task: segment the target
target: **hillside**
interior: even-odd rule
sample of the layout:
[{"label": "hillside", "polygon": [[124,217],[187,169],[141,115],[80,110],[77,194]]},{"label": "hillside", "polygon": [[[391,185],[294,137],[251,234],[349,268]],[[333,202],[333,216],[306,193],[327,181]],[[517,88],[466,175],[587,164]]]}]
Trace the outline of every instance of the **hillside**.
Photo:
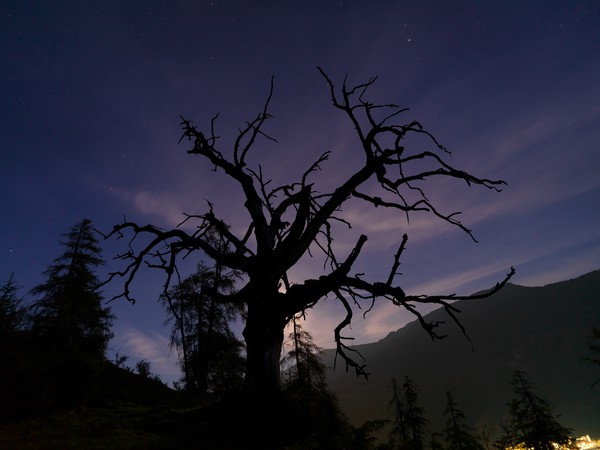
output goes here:
[{"label": "hillside", "polygon": [[[304,396],[296,394],[274,407],[264,399],[235,395],[220,399],[209,396],[193,396],[183,391],[175,391],[156,380],[145,378],[107,362],[86,385],[81,397],[67,405],[57,403],[43,410],[29,408],[16,415],[4,395],[0,397],[0,449],[31,450],[102,450],[106,449],[123,450],[181,450],[192,449],[231,450],[257,448],[264,450],[322,448],[347,448],[343,443],[353,440],[352,430],[343,419],[339,421],[334,409],[319,399],[312,403],[313,396]],[[35,391],[35,386],[14,386],[20,395],[27,389]],[[44,389],[45,394],[53,394]]]},{"label": "hillside", "polygon": [[[389,384],[392,377],[410,376],[421,389],[421,398],[432,431],[442,431],[444,424],[445,391],[451,390],[470,424],[477,428],[490,427],[493,435],[499,432],[499,421],[507,416],[506,404],[511,398],[510,380],[514,369],[524,370],[535,385],[535,393],[551,402],[562,424],[574,428],[576,435],[589,434],[595,438],[600,437],[600,384],[592,390],[591,385],[600,375],[600,367],[580,358],[588,353],[587,338],[593,326],[600,326],[600,270],[576,279],[535,288],[510,285],[489,299],[472,302],[457,302],[461,320],[472,340],[464,338],[457,326],[449,321],[445,328],[447,339],[433,342],[417,323],[411,323],[378,342],[356,347],[366,358],[371,376],[367,382],[341,370],[330,372],[329,383],[346,415],[358,426],[368,420],[388,418]],[[248,402],[234,398],[219,403],[210,398],[190,398],[155,381],[107,363],[75,391],[83,393],[74,404],[39,408],[50,403],[39,395],[52,399],[52,382],[60,388],[61,372],[48,379],[52,372],[38,365],[42,352],[31,352],[30,358],[24,358],[20,378],[6,377],[7,370],[2,370],[0,421],[0,448],[37,449],[113,448],[117,449],[224,448],[305,448],[295,445],[305,437],[310,441],[312,435],[288,432],[290,422],[303,431],[308,428],[297,424],[318,422],[328,437],[334,433],[324,417],[330,413],[290,403],[285,411],[268,409],[263,400]],[[439,309],[426,316],[431,321],[446,320]],[[333,350],[327,350],[324,355],[326,364],[332,365]]]},{"label": "hillside", "polygon": [[[466,415],[467,421],[477,428],[494,425],[497,433],[499,421],[507,416],[507,403],[512,396],[510,382],[514,369],[524,370],[534,384],[536,393],[553,404],[553,414],[560,414],[560,421],[580,434],[586,433],[600,437],[600,386],[590,387],[600,375],[600,368],[580,357],[589,353],[586,342],[593,326],[600,326],[600,270],[575,279],[539,287],[510,285],[489,299],[457,302],[456,306],[461,310],[459,317],[472,342],[465,338],[458,327],[450,321],[440,309],[427,314],[428,321],[446,320],[445,331],[447,338],[433,342],[417,323],[413,322],[375,343],[354,347],[365,357],[370,375],[368,382],[339,368],[329,376],[330,388],[339,395],[341,407],[355,424],[378,418],[388,418],[387,404],[390,398],[389,384],[392,377],[401,379],[408,374],[421,388],[421,398],[432,431],[442,430],[444,425],[443,411],[446,391],[451,390]],[[327,350],[324,355],[327,365],[332,366],[333,350]]]},{"label": "hillside", "polygon": [[[148,379],[108,363],[99,373],[93,385],[88,386],[85,397],[76,404],[68,407],[57,407],[47,411],[34,411],[26,417],[0,417],[0,449],[31,450],[106,450],[179,450],[203,448],[228,450],[254,448],[260,448],[272,450],[282,448],[291,438],[284,425],[288,416],[280,411],[267,410],[260,404],[245,403],[241,398],[218,401],[209,397],[195,398],[181,391],[174,391],[157,380]],[[2,411],[6,407],[0,402]]]}]

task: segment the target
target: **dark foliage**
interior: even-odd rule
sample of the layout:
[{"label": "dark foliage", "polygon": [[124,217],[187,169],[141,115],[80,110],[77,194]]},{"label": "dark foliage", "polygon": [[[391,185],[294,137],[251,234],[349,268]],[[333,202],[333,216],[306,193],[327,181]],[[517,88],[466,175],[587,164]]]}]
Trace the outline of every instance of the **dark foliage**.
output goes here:
[{"label": "dark foliage", "polygon": [[410,377],[406,376],[403,383],[400,387],[395,378],[391,379],[392,398],[389,404],[392,411],[392,429],[389,435],[390,446],[392,449],[415,450],[423,450],[425,445],[425,436],[427,429],[428,420],[424,417],[424,410],[419,400],[418,387]]},{"label": "dark foliage", "polygon": [[146,379],[161,382],[160,376],[152,372],[151,367],[151,363],[144,358],[136,363],[135,368],[135,372],[139,375]]},{"label": "dark foliage", "polygon": [[297,443],[305,448],[346,448],[348,433],[351,428],[347,419],[339,407],[337,398],[328,388],[326,378],[327,369],[319,357],[321,350],[313,341],[311,334],[307,331],[303,330],[298,317],[294,317],[292,330],[289,335],[289,342],[292,348],[281,361],[284,367],[283,396],[284,408],[289,411],[291,421],[298,430],[305,430],[305,434],[296,436]]},{"label": "dark foliage", "polygon": [[392,418],[391,422],[392,426],[391,430],[388,436],[389,441],[392,448],[398,447],[403,443],[409,441],[409,431],[406,422],[406,407],[403,398],[401,387],[395,378],[392,378],[390,386],[392,391],[392,397],[388,405]]},{"label": "dark foliage", "polygon": [[[445,426],[442,404],[446,391],[451,390],[466,413],[468,422],[478,429],[486,425],[492,426],[489,437],[492,441],[500,437],[499,419],[507,415],[506,403],[512,396],[509,382],[516,367],[525,368],[532,379],[536,380],[536,391],[550,394],[554,410],[562,414],[561,421],[574,429],[577,435],[589,434],[600,437],[598,410],[600,403],[600,388],[590,386],[600,375],[600,366],[584,360],[580,356],[588,356],[586,338],[600,315],[600,269],[577,278],[539,287],[525,287],[510,284],[492,298],[475,302],[458,302],[453,305],[461,311],[461,320],[468,331],[471,342],[453,334],[452,324],[446,328],[450,338],[437,342],[430,342],[423,334],[418,322],[413,322],[377,342],[353,347],[368,360],[376,376],[367,383],[354,382],[339,371],[329,374],[329,383],[340,399],[340,403],[350,419],[357,423],[373,418],[389,416],[386,406],[391,396],[390,379],[410,369],[410,375],[422,388],[420,398],[431,422],[430,429],[441,432]],[[444,310],[436,310],[428,313],[427,320],[431,322],[444,320]],[[331,365],[334,358],[334,350],[326,350],[323,357],[326,364]]]},{"label": "dark foliage", "polygon": [[321,360],[319,356],[323,350],[314,343],[312,336],[309,332],[304,330],[299,322],[299,317],[295,316],[292,320],[292,330],[288,337],[288,342],[292,347],[290,351],[283,357],[281,362],[285,372],[283,383],[288,384],[296,381],[317,390],[327,390],[327,368]]},{"label": "dark foliage", "polygon": [[103,356],[112,334],[110,330],[113,318],[109,308],[102,305],[103,299],[99,289],[99,282],[94,271],[104,263],[100,255],[101,251],[93,231],[92,222],[87,218],[73,226],[65,236],[67,241],[62,242],[65,250],[45,271],[46,281],[34,288],[31,293],[37,297],[31,306],[32,332],[41,339],[53,342],[57,347],[89,355]]},{"label": "dark foliage", "polygon": [[[600,365],[600,328],[596,327],[593,327],[590,337],[588,339],[588,348],[592,355],[588,357],[583,358],[597,365]],[[600,381],[600,377],[594,381],[592,386],[596,386]]]},{"label": "dark foliage", "polygon": [[26,325],[27,319],[27,311],[22,298],[18,296],[19,287],[14,278],[13,273],[9,278],[0,288],[0,344],[10,340],[18,331],[23,329]]},{"label": "dark foliage", "polygon": [[447,450],[483,450],[483,448],[476,438],[472,429],[465,422],[465,415],[456,402],[450,391],[447,391],[447,402],[444,414],[447,418],[446,426],[444,433]]},{"label": "dark foliage", "polygon": [[346,448],[349,450],[386,450],[390,448],[387,444],[381,442],[376,436],[379,431],[388,424],[387,420],[378,419],[367,421],[358,427],[354,427],[350,431],[350,444]]},{"label": "dark foliage", "polygon": [[28,320],[25,324],[22,308],[15,296],[15,286],[10,281],[3,288],[3,318],[11,335],[0,348],[0,396],[2,400],[1,416],[6,417],[20,417],[40,414],[59,408],[68,408],[85,400],[91,385],[95,383],[100,368],[105,362],[105,348],[112,335],[110,328],[113,317],[108,307],[102,306],[102,296],[99,291],[95,270],[102,262],[97,241],[93,234],[91,220],[85,219],[71,227],[63,244],[65,252],[53,261],[45,273],[46,281],[33,289],[32,293],[37,297],[29,307]]},{"label": "dark foliage", "polygon": [[160,297],[167,310],[168,321],[172,323],[171,346],[177,349],[181,368],[183,373],[183,384],[185,389],[199,394],[216,393],[222,395],[240,390],[243,381],[244,359],[242,355],[243,343],[237,339],[230,327],[231,322],[242,317],[244,313],[244,305],[225,303],[220,300],[220,295],[233,292],[236,276],[235,272],[225,271],[219,266],[210,268],[203,264],[199,264],[195,273],[186,278],[165,294]]},{"label": "dark foliage", "polygon": [[554,450],[553,444],[568,445],[572,442],[572,430],[560,424],[552,413],[549,403],[535,394],[532,385],[526,377],[524,372],[518,370],[514,372],[512,383],[513,391],[513,398],[509,404],[509,410],[510,418],[501,424],[503,431],[503,436],[497,443],[500,448],[513,447],[522,443],[528,448],[539,450]]}]

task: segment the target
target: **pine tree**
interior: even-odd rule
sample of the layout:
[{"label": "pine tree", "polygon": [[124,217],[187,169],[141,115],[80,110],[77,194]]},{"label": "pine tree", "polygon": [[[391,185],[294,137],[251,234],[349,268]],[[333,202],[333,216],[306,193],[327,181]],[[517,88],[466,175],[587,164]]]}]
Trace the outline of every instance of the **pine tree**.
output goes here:
[{"label": "pine tree", "polygon": [[[309,332],[304,330],[298,320],[298,316],[294,316],[292,320],[292,330],[288,336],[289,341],[292,345],[292,349],[285,355],[281,362],[283,367],[287,367],[288,373],[288,382],[292,381],[296,381],[313,389],[320,390],[327,390],[326,373],[327,369],[319,357],[323,350],[314,343],[312,336]],[[295,377],[290,374],[295,373]]]},{"label": "pine tree", "polygon": [[103,300],[95,270],[104,263],[100,255],[101,251],[93,231],[92,222],[87,218],[71,227],[70,231],[64,235],[66,239],[62,244],[66,250],[45,270],[46,281],[34,288],[32,294],[38,297],[32,305],[32,329],[35,334],[48,339],[61,348],[90,355],[103,357],[112,334],[110,328],[114,317],[109,308],[102,305]]},{"label": "pine tree", "polygon": [[428,421],[424,416],[424,410],[420,403],[418,396],[418,387],[410,377],[406,376],[403,384],[404,398],[406,406],[406,424],[409,431],[409,435],[410,439],[409,444],[409,449],[420,450],[424,449],[424,437]]},{"label": "pine tree", "polygon": [[[588,348],[593,355],[593,356],[586,357],[582,358],[595,364],[600,365],[600,328],[597,327],[593,327],[591,336],[588,339]],[[600,378],[599,378],[593,382],[592,386],[596,386],[600,382]]]},{"label": "pine tree", "polygon": [[188,390],[203,393],[211,392],[222,393],[240,388],[243,380],[244,362],[241,353],[244,345],[234,334],[230,327],[230,322],[244,315],[244,306],[220,302],[218,296],[222,294],[234,292],[235,272],[224,272],[219,266],[211,268],[201,263],[197,267],[196,272],[185,279],[166,294],[161,295],[161,299],[167,310],[168,322],[172,322],[171,345],[178,350],[180,365],[182,369],[184,386]]},{"label": "pine tree", "polygon": [[393,397],[390,403],[393,413],[393,427],[389,437],[391,447],[396,449],[417,450],[422,450],[424,447],[424,438],[428,421],[424,416],[424,410],[420,403],[418,396],[418,387],[409,376],[405,376],[404,384],[399,388],[396,381],[393,377],[392,382]]},{"label": "pine tree", "polygon": [[446,446],[447,450],[483,450],[483,447],[478,443],[469,426],[465,422],[465,416],[463,411],[459,409],[458,405],[449,390],[447,393],[447,404],[444,413],[448,418],[446,423],[445,436]]},{"label": "pine tree", "polygon": [[347,443],[342,445],[339,441],[351,429],[350,433],[353,437],[352,445],[356,445],[356,440],[363,440],[371,442],[369,438],[369,426],[375,426],[375,421],[361,429],[354,429],[349,425],[348,420],[340,409],[338,400],[334,393],[329,389],[327,382],[327,368],[319,356],[323,350],[315,344],[312,336],[309,331],[304,330],[299,322],[300,316],[293,316],[292,321],[292,329],[288,336],[288,341],[291,345],[291,350],[282,358],[281,363],[285,377],[282,381],[282,391],[290,419],[290,423],[294,423],[297,429],[305,430],[306,436],[301,439],[304,448],[348,448]]},{"label": "pine tree", "polygon": [[0,419],[8,418],[14,419],[24,412],[30,410],[32,403],[36,406],[38,405],[30,400],[32,396],[37,400],[39,396],[33,387],[40,385],[40,377],[35,377],[35,371],[40,364],[35,365],[31,362],[39,363],[35,357],[35,349],[29,343],[27,311],[22,298],[18,296],[19,287],[12,274],[0,287]]},{"label": "pine tree", "polygon": [[392,448],[400,448],[402,444],[408,441],[408,430],[406,424],[406,408],[402,399],[402,393],[397,381],[393,376],[391,382],[392,398],[388,404],[388,408],[391,410],[392,416],[392,428],[388,436],[389,441]]},{"label": "pine tree", "polygon": [[3,342],[25,326],[27,316],[26,309],[23,304],[23,299],[17,296],[19,287],[15,281],[12,273],[9,278],[0,288],[0,343]]},{"label": "pine tree", "polygon": [[554,450],[554,444],[569,445],[572,440],[572,430],[561,425],[552,414],[551,408],[547,401],[537,396],[533,391],[533,386],[527,379],[524,372],[516,370],[513,376],[512,384],[513,388],[513,398],[509,404],[510,419],[502,423],[503,435],[500,441],[503,446],[515,446],[522,443],[528,448],[539,450]]}]

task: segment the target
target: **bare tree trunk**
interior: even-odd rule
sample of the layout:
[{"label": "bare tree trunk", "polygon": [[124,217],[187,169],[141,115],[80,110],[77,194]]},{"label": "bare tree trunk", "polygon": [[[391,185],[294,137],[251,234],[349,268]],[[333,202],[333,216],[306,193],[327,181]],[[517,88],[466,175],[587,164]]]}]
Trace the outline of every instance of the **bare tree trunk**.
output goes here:
[{"label": "bare tree trunk", "polygon": [[244,384],[244,391],[248,394],[269,397],[277,397],[280,391],[280,360],[284,334],[285,320],[267,307],[251,302],[248,306],[248,314],[245,328],[243,332],[246,343],[246,374]]}]

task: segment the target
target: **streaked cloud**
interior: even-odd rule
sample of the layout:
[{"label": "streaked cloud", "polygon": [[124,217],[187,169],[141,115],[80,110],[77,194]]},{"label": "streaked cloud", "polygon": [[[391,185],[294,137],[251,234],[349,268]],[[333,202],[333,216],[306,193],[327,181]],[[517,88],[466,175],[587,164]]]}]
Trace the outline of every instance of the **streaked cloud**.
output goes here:
[{"label": "streaked cloud", "polygon": [[154,330],[141,330],[130,325],[124,325],[116,327],[115,334],[115,338],[110,347],[112,348],[122,356],[128,356],[129,358],[126,364],[133,368],[136,362],[143,359],[151,363],[151,373],[160,374],[163,381],[170,382],[179,379],[180,374],[177,365],[177,358],[175,354],[169,350],[169,337]]}]

